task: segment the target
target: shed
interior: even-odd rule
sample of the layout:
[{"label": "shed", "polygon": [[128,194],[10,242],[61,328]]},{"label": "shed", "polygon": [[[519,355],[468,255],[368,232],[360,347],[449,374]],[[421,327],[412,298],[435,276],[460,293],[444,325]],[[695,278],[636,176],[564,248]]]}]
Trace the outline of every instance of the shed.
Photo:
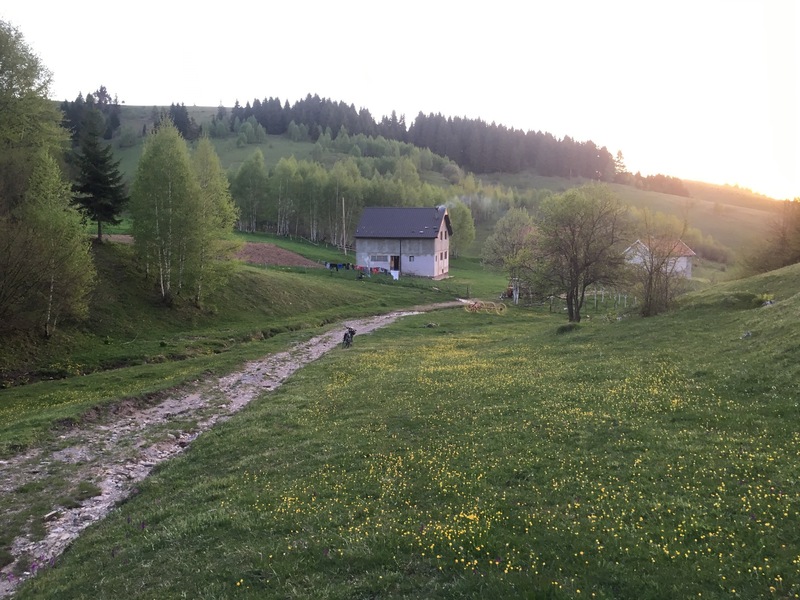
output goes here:
[{"label": "shed", "polygon": [[659,263],[665,261],[668,273],[682,276],[688,279],[692,278],[692,263],[691,258],[697,254],[681,240],[650,239],[645,241],[639,239],[630,246],[624,252],[627,262],[636,265],[646,265],[655,260]]}]

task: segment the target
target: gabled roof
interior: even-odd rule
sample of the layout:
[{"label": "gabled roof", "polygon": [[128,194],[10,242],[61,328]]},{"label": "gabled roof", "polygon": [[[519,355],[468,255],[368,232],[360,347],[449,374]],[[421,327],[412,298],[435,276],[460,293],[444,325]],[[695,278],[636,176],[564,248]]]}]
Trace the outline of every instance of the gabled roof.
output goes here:
[{"label": "gabled roof", "polygon": [[652,239],[647,242],[638,239],[632,245],[625,250],[626,255],[636,246],[641,246],[647,252],[651,252],[651,247],[653,252],[666,256],[679,257],[689,257],[696,256],[696,253],[687,246],[682,240]]},{"label": "gabled roof", "polygon": [[363,211],[358,225],[355,232],[355,238],[433,239],[437,237],[443,221],[449,235],[453,235],[449,217],[444,206],[438,207],[366,207]]}]

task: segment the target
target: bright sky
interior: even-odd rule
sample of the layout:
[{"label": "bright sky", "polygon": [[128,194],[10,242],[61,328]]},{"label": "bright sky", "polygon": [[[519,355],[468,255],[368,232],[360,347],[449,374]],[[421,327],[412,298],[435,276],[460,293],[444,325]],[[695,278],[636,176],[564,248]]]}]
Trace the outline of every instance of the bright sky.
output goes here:
[{"label": "bright sky", "polygon": [[53,74],[52,98],[72,100],[103,85],[127,105],[226,105],[273,97],[292,103],[310,93],[367,108],[377,120],[394,109],[410,124],[419,112],[483,119],[519,129],[541,131],[606,146],[613,155],[622,150],[628,170],[746,187],[778,199],[800,197],[800,2],[792,0],[597,0],[464,2],[447,0],[410,0],[400,3],[348,0],[309,0],[299,3],[240,0],[232,3],[140,0],[125,4],[86,0],[79,3],[6,0],[0,18],[14,24]]}]

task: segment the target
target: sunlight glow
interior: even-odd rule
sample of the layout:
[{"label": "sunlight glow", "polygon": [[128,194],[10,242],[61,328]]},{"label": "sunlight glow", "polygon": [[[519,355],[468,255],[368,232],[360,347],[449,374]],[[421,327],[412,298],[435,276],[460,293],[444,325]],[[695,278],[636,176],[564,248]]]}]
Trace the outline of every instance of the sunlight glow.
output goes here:
[{"label": "sunlight glow", "polygon": [[[248,23],[259,24],[250,32],[233,23],[217,27],[204,11],[187,11],[183,4],[143,0],[127,15],[124,26],[110,17],[101,0],[88,0],[79,15],[66,3],[49,6],[46,20],[35,2],[8,3],[0,9],[0,17],[17,26],[54,75],[52,98],[72,100],[103,85],[128,105],[227,105],[275,96],[291,104],[310,93],[367,108],[377,120],[394,110],[411,124],[419,112],[482,119],[518,129],[548,132],[624,152],[627,167],[644,175],[658,173],[714,183],[737,185],[780,199],[800,196],[800,10],[794,0],[726,0],[637,2],[628,0],[483,5],[409,0],[400,14],[395,7],[350,0],[335,4],[312,0],[303,12],[314,15],[297,27],[288,26],[298,15],[289,5],[244,2]],[[81,30],[103,39],[107,49],[93,52]]]}]

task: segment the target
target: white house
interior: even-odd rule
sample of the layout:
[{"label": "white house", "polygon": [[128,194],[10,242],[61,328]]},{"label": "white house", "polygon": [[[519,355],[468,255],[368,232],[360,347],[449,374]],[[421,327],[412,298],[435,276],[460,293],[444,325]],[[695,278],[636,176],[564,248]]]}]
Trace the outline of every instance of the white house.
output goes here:
[{"label": "white house", "polygon": [[436,207],[368,207],[364,209],[354,235],[356,248],[356,263],[358,267],[391,271],[398,276],[403,274],[440,279],[447,277],[449,272],[449,244],[452,230],[448,213],[444,206]]},{"label": "white house", "polygon": [[654,262],[660,264],[666,262],[666,273],[679,275],[688,279],[692,278],[692,257],[697,255],[681,240],[657,240],[651,239],[646,242],[639,239],[630,246],[624,252],[626,259],[630,264],[649,265]]}]

